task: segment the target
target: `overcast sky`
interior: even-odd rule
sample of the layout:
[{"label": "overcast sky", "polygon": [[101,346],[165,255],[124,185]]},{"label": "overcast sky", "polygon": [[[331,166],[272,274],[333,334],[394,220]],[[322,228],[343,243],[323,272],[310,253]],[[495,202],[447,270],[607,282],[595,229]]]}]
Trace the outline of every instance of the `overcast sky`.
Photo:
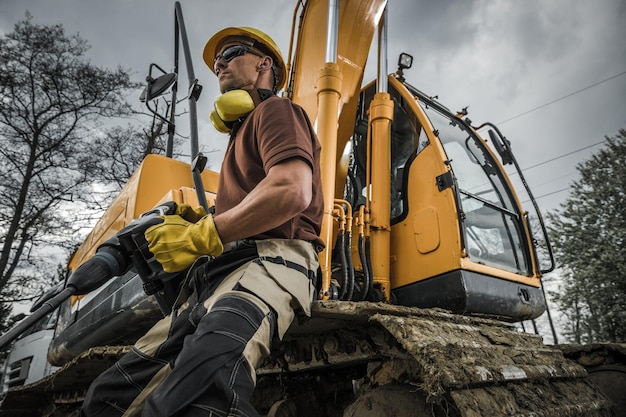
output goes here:
[{"label": "overcast sky", "polygon": [[[476,126],[486,121],[497,123],[510,141],[519,163],[526,171],[526,177],[544,211],[553,210],[568,196],[567,186],[577,178],[575,166],[599,148],[606,135],[614,136],[620,128],[626,128],[626,0],[527,0],[523,1],[473,0],[389,0],[389,70],[393,70],[399,53],[404,51],[415,56],[414,67],[405,73],[410,84],[431,95],[437,95],[442,103],[454,111],[469,106],[469,116]],[[168,0],[0,0],[0,32],[6,34],[29,11],[37,24],[63,24],[68,34],[78,33],[92,45],[88,55],[93,63],[111,68],[120,65],[133,71],[137,80],[143,80],[152,61],[169,71],[173,66],[174,1]],[[198,106],[200,139],[202,150],[219,149],[208,155],[211,169],[219,169],[225,141],[208,123],[208,113],[218,93],[214,76],[204,65],[201,55],[206,40],[216,31],[227,26],[255,26],[273,36],[286,56],[295,0],[182,0],[182,8],[190,42],[196,76],[204,87]],[[366,82],[375,77],[375,65],[366,72]]]}]

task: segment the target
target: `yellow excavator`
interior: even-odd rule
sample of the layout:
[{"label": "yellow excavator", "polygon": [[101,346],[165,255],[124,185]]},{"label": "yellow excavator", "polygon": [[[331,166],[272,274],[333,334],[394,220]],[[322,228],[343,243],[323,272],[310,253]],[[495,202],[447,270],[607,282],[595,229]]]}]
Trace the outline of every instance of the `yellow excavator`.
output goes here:
[{"label": "yellow excavator", "polygon": [[[533,216],[524,208],[503,166],[510,164],[520,172],[508,141],[494,124],[473,125],[465,110],[454,112],[405,81],[404,72],[411,67],[413,57],[402,53],[394,73],[387,70],[386,0],[297,0],[287,62],[289,78],[284,94],[303,107],[316,127],[322,147],[322,175],[325,206],[321,235],[328,248],[320,254],[321,269],[311,318],[299,317],[259,370],[254,402],[259,414],[270,417],[499,416],[597,416],[622,415],[625,347],[617,345],[560,348],[543,344],[541,336],[521,332],[514,323],[539,317],[547,310],[540,277],[555,266],[540,212],[524,180],[524,193],[530,198]],[[14,342],[5,368],[0,416],[76,416],[89,382],[127,351],[130,345],[170,309],[179,280],[157,270],[134,244],[133,233],[155,215],[168,211],[166,201],[211,207],[216,192],[219,173],[204,169],[205,157],[198,151],[195,104],[201,89],[193,73],[192,58],[201,54],[189,52],[181,6],[175,3],[176,69],[181,42],[188,72],[192,163],[175,160],[171,155],[148,155],[69,262],[67,282],[53,289],[32,307],[37,325],[24,326],[9,335]],[[174,129],[174,109],[161,116],[153,104],[171,90],[170,104],[177,102],[178,72],[169,74],[153,63],[142,99],[151,111]],[[95,260],[111,263],[111,238],[136,256],[125,257],[120,268],[93,268]],[[372,43],[377,39],[378,78],[364,84],[364,71]],[[76,276],[100,277],[94,287],[77,291]],[[32,377],[31,372],[44,361],[45,369]],[[486,130],[487,140],[477,132]]]}]

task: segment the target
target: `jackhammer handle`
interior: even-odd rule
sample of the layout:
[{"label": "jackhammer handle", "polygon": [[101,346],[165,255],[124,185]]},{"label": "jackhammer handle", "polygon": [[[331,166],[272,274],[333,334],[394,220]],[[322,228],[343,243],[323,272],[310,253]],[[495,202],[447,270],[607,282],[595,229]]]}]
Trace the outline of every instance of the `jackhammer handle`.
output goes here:
[{"label": "jackhammer handle", "polygon": [[0,337],[0,350],[12,342],[25,331],[46,315],[53,311],[60,306],[60,304],[70,298],[76,291],[74,287],[67,287],[52,298],[44,302],[41,307],[36,310],[12,328],[6,333]]}]

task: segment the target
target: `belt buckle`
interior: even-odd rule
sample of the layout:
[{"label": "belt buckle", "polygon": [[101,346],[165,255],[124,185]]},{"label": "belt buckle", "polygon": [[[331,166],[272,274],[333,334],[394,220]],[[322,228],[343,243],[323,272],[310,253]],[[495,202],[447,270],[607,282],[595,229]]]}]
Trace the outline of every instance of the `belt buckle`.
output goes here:
[{"label": "belt buckle", "polygon": [[222,246],[224,247],[223,253],[225,253],[233,250],[240,242],[241,241],[235,241],[231,242],[228,242]]},{"label": "belt buckle", "polygon": [[223,253],[225,253],[233,250],[239,246],[243,244],[248,244],[253,241],[249,239],[241,239],[236,241],[228,242],[222,246],[224,247]]}]

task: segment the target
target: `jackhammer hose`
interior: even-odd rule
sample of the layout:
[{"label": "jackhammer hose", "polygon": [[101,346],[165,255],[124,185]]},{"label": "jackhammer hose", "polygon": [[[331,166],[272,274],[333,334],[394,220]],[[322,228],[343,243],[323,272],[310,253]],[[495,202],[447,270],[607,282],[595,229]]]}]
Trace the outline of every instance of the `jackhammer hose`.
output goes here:
[{"label": "jackhammer hose", "polygon": [[[0,337],[0,349],[10,343],[44,316],[52,311],[73,295],[84,295],[99,288],[114,277],[123,275],[130,270],[134,262],[144,269],[137,271],[144,282],[152,280],[171,278],[173,274],[164,273],[159,264],[156,272],[151,271],[145,260],[139,263],[140,253],[147,245],[144,234],[145,230],[149,227],[162,222],[160,216],[167,214],[174,214],[177,206],[175,202],[167,202],[143,214],[111,238],[98,247],[95,254],[76,269],[67,280],[66,287],[57,295],[43,302],[38,309]],[[168,314],[169,306],[162,296],[155,294],[156,299],[164,313]],[[140,240],[140,244],[128,242]],[[142,272],[149,275],[145,277]],[[157,284],[161,284],[160,280]]]},{"label": "jackhammer hose", "polygon": [[42,318],[59,307],[65,301],[74,295],[84,295],[100,287],[113,277],[125,273],[130,267],[130,262],[119,250],[112,239],[99,248],[94,256],[79,266],[70,276],[64,289],[55,296],[46,301],[36,310],[6,333],[0,337],[0,349],[5,347]]},{"label": "jackhammer hose", "polygon": [[6,333],[0,337],[0,350],[17,338],[25,331],[35,324],[39,320],[56,309],[60,305],[74,294],[75,288],[73,287],[66,287],[57,295],[43,303],[41,307],[33,312],[33,313],[20,322]]}]

